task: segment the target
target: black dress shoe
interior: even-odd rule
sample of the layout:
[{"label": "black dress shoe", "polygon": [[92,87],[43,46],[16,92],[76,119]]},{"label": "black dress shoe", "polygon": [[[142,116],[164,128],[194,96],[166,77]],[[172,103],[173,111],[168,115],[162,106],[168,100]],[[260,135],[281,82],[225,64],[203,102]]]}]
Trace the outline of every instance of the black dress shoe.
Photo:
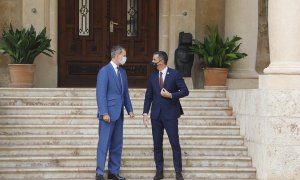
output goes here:
[{"label": "black dress shoe", "polygon": [[127,179],[123,177],[118,174],[114,174],[108,173],[108,179],[117,180],[125,180]]},{"label": "black dress shoe", "polygon": [[184,179],[181,173],[176,173],[176,180],[184,180]]},{"label": "black dress shoe", "polygon": [[96,175],[96,180],[105,180],[103,176],[104,175]]},{"label": "black dress shoe", "polygon": [[163,171],[156,171],[156,173],[153,179],[154,180],[160,180],[164,178],[163,173]]}]

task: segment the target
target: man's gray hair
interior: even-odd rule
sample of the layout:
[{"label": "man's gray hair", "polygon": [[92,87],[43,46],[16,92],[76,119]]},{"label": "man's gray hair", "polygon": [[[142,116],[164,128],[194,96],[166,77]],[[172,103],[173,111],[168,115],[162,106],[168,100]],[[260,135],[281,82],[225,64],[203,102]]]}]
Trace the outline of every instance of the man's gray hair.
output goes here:
[{"label": "man's gray hair", "polygon": [[111,58],[115,58],[114,57],[122,52],[122,50],[125,50],[125,48],[119,45],[115,46],[113,46],[111,50]]}]

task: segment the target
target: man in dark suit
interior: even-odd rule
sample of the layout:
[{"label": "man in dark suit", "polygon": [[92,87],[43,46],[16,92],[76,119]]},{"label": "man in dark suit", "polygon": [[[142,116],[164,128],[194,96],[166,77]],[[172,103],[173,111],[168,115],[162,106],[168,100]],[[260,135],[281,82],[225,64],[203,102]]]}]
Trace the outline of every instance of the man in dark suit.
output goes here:
[{"label": "man in dark suit", "polygon": [[125,180],[125,178],[119,175],[123,141],[123,131],[124,109],[124,105],[131,118],[134,118],[133,110],[128,90],[128,84],[126,71],[119,66],[125,64],[126,60],[126,51],[123,47],[119,46],[112,47],[111,54],[112,60],[99,71],[97,78],[97,82],[96,93],[98,109],[99,126],[99,130],[98,134],[99,136],[97,152],[97,157],[96,180],[104,180],[104,177],[103,177],[107,152],[109,149],[108,168],[108,179],[121,180]]},{"label": "man in dark suit", "polygon": [[179,141],[178,126],[178,119],[183,112],[179,99],[188,95],[189,93],[188,89],[180,73],[175,70],[168,67],[167,66],[168,57],[166,53],[162,51],[158,51],[153,54],[152,64],[156,71],[151,74],[150,75],[147,82],[147,89],[145,95],[143,114],[143,121],[146,128],[149,124],[148,119],[148,113],[151,106],[151,115],[150,115],[152,127],[152,131],[154,146],[154,157],[156,165],[156,175],[154,176],[154,180],[158,180],[163,179],[164,160],[163,155],[163,140],[164,128],[166,131],[172,148],[173,156],[173,161],[177,180],[183,180],[182,171],[182,164],[181,149]]}]

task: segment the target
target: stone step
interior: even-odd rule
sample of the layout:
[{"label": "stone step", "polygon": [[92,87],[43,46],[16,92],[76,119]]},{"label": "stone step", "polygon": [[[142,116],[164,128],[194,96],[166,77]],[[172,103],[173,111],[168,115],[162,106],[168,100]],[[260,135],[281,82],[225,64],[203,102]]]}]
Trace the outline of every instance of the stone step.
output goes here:
[{"label": "stone step", "polygon": [[[126,177],[126,180],[153,180],[153,178],[154,174],[153,173],[152,177],[146,178],[130,178]],[[248,178],[244,179],[246,178],[241,179],[239,178],[235,179],[237,178],[231,179],[233,178],[229,179],[216,179],[214,178],[213,180],[256,180],[258,179]],[[212,180],[211,178],[183,178],[186,180]],[[80,178],[55,178],[55,180],[83,180]],[[39,180],[44,179],[46,180],[50,178],[37,178],[39,179],[31,178],[22,178],[22,180]],[[84,180],[95,180],[95,177],[91,177],[93,178],[84,178]],[[165,178],[162,180],[174,180],[174,178]],[[104,177],[106,177],[105,175]],[[50,179],[52,179],[51,177]],[[5,180],[4,178],[3,180]]]},{"label": "stone step", "polygon": [[[126,180],[153,180],[153,176],[156,174],[153,174],[152,177],[148,178],[141,178],[143,177],[137,178],[130,178],[126,177]],[[244,177],[243,179],[237,178],[231,179],[233,178],[229,179],[218,179],[220,178],[216,179],[214,178],[213,180],[256,180],[258,179],[248,178],[245,179]],[[82,180],[82,178],[55,178],[55,180]],[[186,180],[212,180],[211,178],[183,178]],[[39,180],[41,179],[26,178],[22,178],[22,180]],[[95,177],[91,177],[93,178],[84,178],[84,180],[95,180]],[[162,180],[174,180],[174,178],[165,178]],[[42,178],[45,179],[49,179],[47,178]],[[105,175],[104,177],[106,177]],[[3,180],[5,180],[4,178]]]},{"label": "stone step", "polygon": [[[0,168],[0,179],[8,178],[17,179],[30,178],[34,179],[51,178],[72,178],[70,179],[78,178],[80,179],[95,178],[95,167],[80,167],[82,168],[74,167],[58,167],[54,168]],[[255,168],[243,167],[242,168],[236,167],[183,167],[183,176],[187,178],[198,179],[205,178],[216,179],[214,178],[224,179],[222,178],[231,179],[245,179],[249,178],[252,179],[256,178]],[[155,171],[155,167],[134,167],[136,168],[128,167],[122,167],[121,170],[121,174],[127,178],[140,179],[153,178]],[[174,178],[175,174],[173,168],[164,168],[164,176],[167,178]]]},{"label": "stone step", "polygon": [[[0,97],[0,106],[95,106],[97,105],[96,98],[94,97],[20,97]],[[229,105],[228,100],[227,98],[183,98],[179,101],[181,101],[182,106],[205,107],[226,107]],[[132,103],[134,107],[136,107],[143,106],[144,102],[144,98],[131,98]]]},{"label": "stone step", "polygon": [[[25,115],[27,116],[21,115],[0,115],[0,125],[98,125],[98,120],[95,115]],[[231,126],[236,124],[235,116],[190,116],[182,115],[179,120],[179,125],[212,126]],[[134,119],[130,119],[126,114],[125,117],[124,124],[131,125],[142,125],[142,116],[137,114]]]},{"label": "stone step", "polygon": [[[0,157],[15,156],[19,157],[30,156],[96,156],[97,143],[93,145],[18,145],[8,146],[0,145]],[[246,146],[216,146],[208,145],[210,146],[190,145],[181,145],[182,153],[182,157],[189,156],[246,156],[248,155]],[[122,156],[149,156],[153,157],[153,145],[124,145],[123,148]],[[164,146],[164,156],[172,156],[172,150],[168,144]]]},{"label": "stone step", "polygon": [[[41,157],[11,157],[0,157],[0,168],[37,168],[60,167],[96,167],[96,156],[75,156],[53,157],[49,156]],[[251,158],[242,156],[202,156],[198,157],[196,156],[186,156],[182,157],[182,167],[251,167]],[[121,167],[155,167],[154,160],[152,156],[122,156]],[[164,167],[173,167],[173,160],[172,156],[165,156],[164,159]]]},{"label": "stone step", "polygon": [[[8,115],[12,114],[19,115],[30,115],[28,114],[37,115],[47,115],[51,114],[56,115],[89,115],[93,114],[96,116],[97,111],[97,107],[95,106],[1,106],[0,111],[0,115]],[[190,115],[195,116],[232,116],[232,108],[228,107],[183,107],[184,114],[188,116]],[[143,108],[141,107],[136,107],[133,111],[137,114],[142,114]]]},{"label": "stone step", "polygon": [[[46,135],[98,135],[98,125],[0,125],[0,135]],[[205,126],[179,125],[179,134],[182,135],[240,135],[240,126]],[[135,134],[139,135],[146,134],[152,134],[151,127],[146,128],[142,125],[124,125],[123,134],[130,134],[134,135]]]},{"label": "stone step", "polygon": [[[13,136],[5,135],[0,135],[0,145],[60,145],[86,145],[97,144],[98,140],[98,135],[37,135],[39,136],[33,135],[17,135]],[[180,135],[180,141],[181,145],[243,145],[244,141],[243,136],[214,136],[202,135],[204,136],[196,135]],[[153,140],[152,135],[123,135],[123,143],[126,145],[143,145],[152,144]],[[169,142],[166,133],[164,136],[164,144],[169,144]]]},{"label": "stone step", "polygon": [[[0,96],[5,97],[58,97],[95,97],[96,95],[95,88],[0,88]],[[203,97],[208,98],[225,98],[226,96],[226,90],[190,90],[189,96],[187,97],[194,98],[199,98]],[[136,98],[134,97],[140,98],[145,96],[145,89],[129,89],[130,97],[132,98]]]},{"label": "stone step", "polygon": [[[95,88],[0,88],[0,179],[87,179],[95,179],[96,152],[98,139],[98,124]],[[256,173],[255,169],[250,167],[252,163],[240,132],[228,101],[225,90],[190,90],[190,96],[180,99],[185,115],[179,119],[179,130],[183,161],[183,173],[186,179],[209,179],[220,180],[255,179]],[[125,114],[124,129],[124,144],[123,148],[121,174],[130,179],[153,179],[155,172],[155,166],[153,158],[153,141],[151,133],[151,127],[145,128],[142,122],[142,110],[145,93],[145,89],[129,89],[136,116],[133,120]],[[172,159],[172,150],[165,132],[164,142],[165,174],[165,179],[174,179],[174,171]]]}]

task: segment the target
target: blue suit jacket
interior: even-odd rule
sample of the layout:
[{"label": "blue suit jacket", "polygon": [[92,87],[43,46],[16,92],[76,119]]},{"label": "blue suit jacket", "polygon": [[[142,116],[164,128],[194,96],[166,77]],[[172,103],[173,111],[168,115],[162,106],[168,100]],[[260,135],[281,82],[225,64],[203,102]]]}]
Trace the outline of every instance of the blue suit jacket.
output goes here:
[{"label": "blue suit jacket", "polygon": [[128,113],[133,111],[133,110],[128,90],[128,82],[126,72],[123,68],[119,68],[119,73],[120,71],[122,82],[122,86],[120,83],[116,73],[111,63],[108,64],[101,68],[102,69],[98,72],[97,81],[96,93],[98,109],[98,118],[101,119],[104,114],[109,114],[111,121],[115,121],[120,118],[121,113],[123,116],[123,107],[125,107]]},{"label": "blue suit jacket", "polygon": [[[189,91],[180,73],[177,71],[168,67],[167,73],[164,82],[164,88],[172,94],[172,99],[162,97],[160,93],[159,80],[159,72],[157,71],[151,74],[150,75],[147,82],[147,88],[145,96],[144,106],[143,113],[148,113],[151,106],[151,112],[150,119],[158,119],[159,116],[165,119],[176,119],[180,117],[183,113],[182,107],[180,103],[179,99],[188,95]],[[160,112],[163,111],[163,113]]]}]

